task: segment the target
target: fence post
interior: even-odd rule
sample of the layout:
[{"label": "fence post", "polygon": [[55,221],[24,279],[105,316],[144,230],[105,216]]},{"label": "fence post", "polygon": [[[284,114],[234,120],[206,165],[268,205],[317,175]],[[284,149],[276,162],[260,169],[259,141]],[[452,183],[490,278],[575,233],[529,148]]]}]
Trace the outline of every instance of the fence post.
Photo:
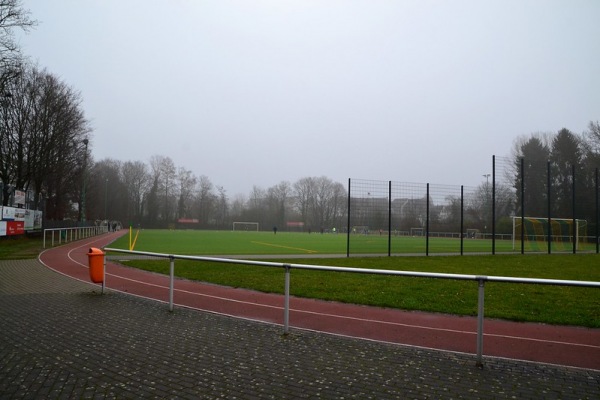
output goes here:
[{"label": "fence post", "polygon": [[576,180],[575,163],[572,166],[572,220],[573,232],[572,241],[573,239],[572,248],[572,253],[576,255],[577,239],[577,234],[576,230],[578,226],[577,227],[576,210],[576,195],[575,191],[576,189],[575,178]]},{"label": "fence post", "polygon": [[491,214],[492,220],[492,255],[495,255],[496,251],[496,170],[495,155],[493,155],[492,176],[492,216]]},{"label": "fence post", "polygon": [[429,222],[430,214],[429,216],[430,211],[429,204],[430,186],[429,183],[427,183],[426,188],[426,256],[429,256]]},{"label": "fence post", "polygon": [[388,257],[392,256],[391,255],[391,241],[392,235],[391,237],[392,223],[392,183],[390,180],[388,183]]},{"label": "fence post", "polygon": [[350,248],[351,220],[351,180],[349,177],[348,182],[348,200],[347,211],[348,215],[347,220],[347,256],[349,259],[350,255]]},{"label": "fence post", "polygon": [[483,333],[484,311],[484,301],[485,283],[486,277],[478,277],[478,306],[477,329],[477,358],[476,365],[481,368],[483,365]]},{"label": "fence post", "polygon": [[596,221],[596,255],[600,249],[600,230],[598,225],[600,218],[600,199],[599,197],[600,195],[598,191],[598,167],[596,167]]},{"label": "fence post", "polygon": [[523,156],[520,160],[521,185],[520,189],[521,191],[521,230],[521,254],[524,255],[525,237],[524,239],[525,231],[525,198],[524,200],[525,194],[525,187],[524,164],[524,159]]},{"label": "fence post", "polygon": [[551,254],[552,240],[551,207],[552,203],[551,202],[551,162],[547,160],[547,218],[548,222],[547,223],[547,236],[548,246],[547,250],[548,254]]},{"label": "fence post", "polygon": [[461,199],[460,208],[461,206],[460,213],[460,255],[464,255],[464,187],[465,186],[461,185]]},{"label": "fence post", "polygon": [[284,335],[287,335],[289,332],[289,311],[290,289],[290,270],[291,268],[289,264],[285,264],[285,286],[284,293],[285,291],[284,298]]},{"label": "fence post", "polygon": [[173,312],[174,286],[174,269],[175,259],[173,255],[169,255],[170,263],[170,277],[169,298],[169,311]]}]

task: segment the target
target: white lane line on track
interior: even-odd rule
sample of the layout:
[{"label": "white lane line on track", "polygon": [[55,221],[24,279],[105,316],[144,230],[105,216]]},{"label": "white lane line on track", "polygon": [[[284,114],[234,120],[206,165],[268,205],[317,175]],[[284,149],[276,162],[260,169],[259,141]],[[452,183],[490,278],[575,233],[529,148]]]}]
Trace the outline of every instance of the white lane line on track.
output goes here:
[{"label": "white lane line on track", "polygon": [[78,250],[84,247],[89,247],[93,244],[102,241],[107,238],[102,237],[96,240],[89,242],[88,242],[83,245],[75,247],[68,251],[67,256],[71,261],[83,267],[89,268],[87,264],[83,264],[77,261],[72,257],[72,253],[76,250]]}]

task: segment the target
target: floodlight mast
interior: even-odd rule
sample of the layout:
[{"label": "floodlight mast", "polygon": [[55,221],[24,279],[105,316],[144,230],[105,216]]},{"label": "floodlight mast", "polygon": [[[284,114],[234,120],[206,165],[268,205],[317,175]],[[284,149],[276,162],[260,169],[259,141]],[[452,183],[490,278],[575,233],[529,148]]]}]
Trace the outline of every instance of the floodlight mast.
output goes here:
[{"label": "floodlight mast", "polygon": [[86,220],[85,212],[86,192],[86,186],[87,164],[87,159],[88,145],[89,141],[87,138],[82,141],[85,146],[85,150],[83,164],[82,190],[82,199],[81,206],[80,221],[83,222]]}]

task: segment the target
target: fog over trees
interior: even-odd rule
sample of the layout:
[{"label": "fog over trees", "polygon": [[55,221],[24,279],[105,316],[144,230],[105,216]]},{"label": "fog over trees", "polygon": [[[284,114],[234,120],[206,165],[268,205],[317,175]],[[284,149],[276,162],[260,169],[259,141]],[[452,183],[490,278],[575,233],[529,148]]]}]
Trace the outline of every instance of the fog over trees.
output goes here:
[{"label": "fog over trees", "polygon": [[104,208],[108,209],[106,218],[120,221],[125,224],[141,225],[147,227],[182,227],[212,229],[229,229],[234,221],[259,222],[261,229],[271,229],[276,226],[283,230],[289,222],[302,222],[305,228],[315,230],[325,227],[342,226],[346,215],[347,192],[344,186],[326,177],[311,177],[303,178],[294,183],[284,181],[268,188],[255,187],[247,196],[239,194],[231,200],[225,188],[215,184],[206,176],[198,176],[186,168],[176,166],[170,157],[153,155],[148,164],[138,161],[123,162],[107,159],[94,162],[88,173],[89,186],[87,207],[88,219],[105,219]]}]

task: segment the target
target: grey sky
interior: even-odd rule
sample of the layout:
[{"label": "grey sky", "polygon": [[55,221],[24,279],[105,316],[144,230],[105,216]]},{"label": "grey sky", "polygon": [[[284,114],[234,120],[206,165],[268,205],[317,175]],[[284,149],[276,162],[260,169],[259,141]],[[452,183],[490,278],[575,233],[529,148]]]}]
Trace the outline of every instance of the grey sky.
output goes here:
[{"label": "grey sky", "polygon": [[482,174],[491,172],[491,155],[509,156],[515,137],[536,132],[555,132],[564,127],[581,134],[589,122],[600,118],[600,0],[538,1],[413,1],[359,0],[355,1],[99,0],[22,0],[40,25],[20,40],[25,53],[82,94],[83,108],[94,129],[92,143],[95,160],[110,158],[146,162],[155,154],[171,157],[176,165],[209,177],[214,184],[225,187],[229,195],[248,194],[254,184],[265,189],[284,180],[323,175],[345,184],[348,178],[473,185],[483,182]]}]

